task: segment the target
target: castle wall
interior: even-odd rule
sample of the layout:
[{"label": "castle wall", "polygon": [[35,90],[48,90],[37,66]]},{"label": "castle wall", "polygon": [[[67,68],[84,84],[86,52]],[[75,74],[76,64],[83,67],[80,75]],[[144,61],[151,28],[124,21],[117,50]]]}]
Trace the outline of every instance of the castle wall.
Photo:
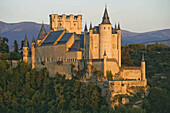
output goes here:
[{"label": "castle wall", "polygon": [[47,63],[44,65],[43,65],[39,63],[40,64],[36,64],[35,67],[37,70],[41,70],[41,69],[46,67],[48,69],[50,76],[51,77],[55,77],[55,75],[57,72],[63,75],[64,73],[66,75],[66,79],[71,79],[71,69],[70,64],[67,64],[59,65],[56,63]]},{"label": "castle wall", "polygon": [[50,62],[54,62],[64,60],[65,62],[66,58],[65,54],[66,46],[63,44],[59,45],[54,45],[44,46],[40,46],[35,48],[36,53],[35,58],[37,64],[37,62],[40,63],[42,61]]},{"label": "castle wall", "polygon": [[119,67],[117,61],[115,59],[111,59],[107,58],[106,63],[106,71],[111,71],[113,75],[114,75],[119,72]]},{"label": "castle wall", "polygon": [[126,80],[141,80],[141,69],[138,67],[129,67],[125,68],[122,68],[120,74],[120,75],[124,80],[128,79]]},{"label": "castle wall", "polygon": [[92,36],[93,39],[92,42],[93,40],[92,44],[93,42],[92,47],[92,58],[95,59],[99,59],[99,34],[93,34],[93,38]]}]

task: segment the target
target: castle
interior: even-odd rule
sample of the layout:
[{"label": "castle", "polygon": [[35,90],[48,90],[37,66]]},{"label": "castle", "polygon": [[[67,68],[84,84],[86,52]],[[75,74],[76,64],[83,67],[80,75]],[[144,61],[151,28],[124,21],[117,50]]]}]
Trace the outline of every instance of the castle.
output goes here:
[{"label": "castle", "polygon": [[63,74],[65,74],[67,79],[71,79],[72,72],[70,64],[74,64],[77,70],[82,69],[88,66],[88,72],[86,73],[89,77],[92,76],[92,67],[101,71],[104,75],[106,81],[107,79],[107,72],[110,71],[113,75],[113,81],[108,81],[100,82],[98,86],[103,87],[103,91],[106,92],[104,87],[106,83],[110,92],[111,91],[114,90],[112,94],[114,95],[119,94],[127,94],[127,88],[133,86],[141,86],[146,87],[147,83],[145,72],[145,66],[144,55],[142,58],[141,67],[121,67],[121,31],[119,23],[113,28],[109,18],[108,12],[106,6],[102,20],[102,21],[99,25],[94,27],[90,24],[89,32],[85,23],[84,35],[81,33],[82,25],[82,15],[68,15],[62,14],[64,15],[52,14],[50,16],[50,30],[47,34],[43,24],[41,28],[38,37],[36,41],[33,36],[32,45],[32,53],[30,56],[29,53],[30,49],[28,41],[26,36],[25,39],[23,49],[23,61],[27,62],[32,65],[32,68],[40,69],[46,67],[49,71],[51,77],[55,76],[56,72]]}]

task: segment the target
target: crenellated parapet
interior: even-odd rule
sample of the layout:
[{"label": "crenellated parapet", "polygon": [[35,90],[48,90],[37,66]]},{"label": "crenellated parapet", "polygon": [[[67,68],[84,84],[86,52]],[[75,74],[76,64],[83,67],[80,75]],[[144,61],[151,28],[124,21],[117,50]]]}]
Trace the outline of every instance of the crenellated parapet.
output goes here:
[{"label": "crenellated parapet", "polygon": [[60,15],[56,14],[51,14],[50,17],[50,29],[54,31],[67,29],[68,32],[74,32],[78,34],[81,34],[82,24],[82,15],[74,15],[72,14],[68,15],[64,14]]}]

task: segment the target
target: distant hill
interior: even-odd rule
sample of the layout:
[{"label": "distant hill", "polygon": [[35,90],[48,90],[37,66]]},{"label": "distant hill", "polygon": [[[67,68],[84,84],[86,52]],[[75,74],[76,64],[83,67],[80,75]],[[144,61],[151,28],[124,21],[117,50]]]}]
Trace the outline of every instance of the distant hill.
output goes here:
[{"label": "distant hill", "polygon": [[126,43],[129,44],[137,44],[141,43],[154,42],[166,40],[169,40],[170,38],[170,29],[163,29],[165,30],[160,30],[148,32],[142,33],[135,33],[123,30],[122,33],[122,45],[125,45]]},{"label": "distant hill", "polygon": [[[23,39],[24,41],[25,35],[25,34],[27,35],[29,42],[31,42],[34,35],[35,39],[37,39],[39,31],[40,31],[41,26],[42,25],[34,22],[27,22],[11,23],[7,23],[0,21],[0,36],[3,37],[7,37],[9,40],[8,45],[13,45],[14,41],[14,40],[18,40],[17,41],[19,45]],[[48,32],[50,30],[49,25],[45,25],[46,31]]]},{"label": "distant hill", "polygon": [[[42,25],[34,22],[27,22],[11,23],[7,23],[0,21],[0,36],[3,37],[7,37],[9,40],[8,44],[11,45],[13,45],[14,40],[17,40],[19,44],[23,38],[24,40],[25,34],[27,34],[27,36],[30,43],[32,41],[32,36],[34,36],[36,40],[41,26]],[[170,29],[163,29],[165,30],[160,30],[156,31],[141,33],[136,33],[125,30],[122,30],[122,45],[129,44],[136,44],[150,42],[160,41],[165,40],[169,40],[170,38]],[[50,30],[49,25],[44,24],[47,32]]]},{"label": "distant hill", "polygon": [[146,45],[153,44],[157,43],[166,45],[170,47],[170,39],[167,40],[157,41],[148,42],[142,43]]}]

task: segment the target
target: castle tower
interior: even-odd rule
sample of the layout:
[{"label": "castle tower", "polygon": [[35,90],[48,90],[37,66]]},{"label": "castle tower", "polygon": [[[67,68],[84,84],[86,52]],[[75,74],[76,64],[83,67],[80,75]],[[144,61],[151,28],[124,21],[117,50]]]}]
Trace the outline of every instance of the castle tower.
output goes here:
[{"label": "castle tower", "polygon": [[37,44],[39,44],[47,34],[45,28],[44,24],[42,22],[42,25],[40,31],[38,35],[37,42]]},{"label": "castle tower", "polygon": [[61,30],[62,30],[66,29],[68,32],[72,32],[72,33],[74,32],[78,34],[81,34],[82,24],[82,15],[72,15],[74,14],[68,15],[63,14],[61,15],[55,14],[51,14],[50,17],[50,29],[54,31]]},{"label": "castle tower", "polygon": [[92,53],[93,51],[93,32],[92,23],[90,23],[89,36],[89,59],[93,59]]},{"label": "castle tower", "polygon": [[144,54],[142,54],[141,69],[141,73],[142,71],[141,76],[141,80],[146,80],[145,65],[144,56]]},{"label": "castle tower", "polygon": [[121,33],[120,24],[118,22],[118,28],[116,32],[117,32],[118,35],[117,38],[118,36],[117,41],[118,55],[118,64],[120,68],[121,66]]},{"label": "castle tower", "polygon": [[112,24],[110,22],[106,6],[105,9],[103,17],[102,22],[99,26],[100,27],[99,30],[100,34],[99,41],[99,58],[103,58],[104,49],[105,50],[106,50],[108,58],[112,58],[112,41],[113,43],[112,38],[113,40],[112,35]]},{"label": "castle tower", "polygon": [[29,51],[30,51],[29,48],[29,43],[27,37],[27,35],[25,35],[25,38],[23,48],[23,61],[27,63],[28,63]]},{"label": "castle tower", "polygon": [[88,57],[88,41],[89,43],[88,39],[88,35],[87,24],[85,22],[84,35],[84,59],[87,59]]},{"label": "castle tower", "polygon": [[107,64],[106,66],[107,59],[106,50],[104,50],[104,56],[103,54],[104,62],[104,76],[107,77],[107,72],[106,74],[107,68]]},{"label": "castle tower", "polygon": [[32,45],[32,68],[35,68],[35,48],[36,42],[34,37],[33,36]]}]

